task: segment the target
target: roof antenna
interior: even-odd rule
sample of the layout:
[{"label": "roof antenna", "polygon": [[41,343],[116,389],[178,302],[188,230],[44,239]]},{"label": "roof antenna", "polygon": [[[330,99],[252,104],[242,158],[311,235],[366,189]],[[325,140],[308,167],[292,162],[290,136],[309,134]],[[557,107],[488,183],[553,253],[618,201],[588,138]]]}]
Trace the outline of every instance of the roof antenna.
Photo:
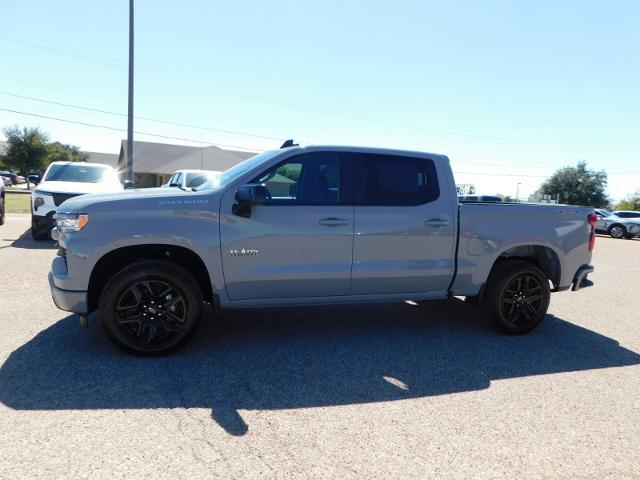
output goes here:
[{"label": "roof antenna", "polygon": [[288,139],[282,144],[280,148],[282,149],[295,146],[299,146],[300,145],[296,143],[295,144],[293,139]]}]

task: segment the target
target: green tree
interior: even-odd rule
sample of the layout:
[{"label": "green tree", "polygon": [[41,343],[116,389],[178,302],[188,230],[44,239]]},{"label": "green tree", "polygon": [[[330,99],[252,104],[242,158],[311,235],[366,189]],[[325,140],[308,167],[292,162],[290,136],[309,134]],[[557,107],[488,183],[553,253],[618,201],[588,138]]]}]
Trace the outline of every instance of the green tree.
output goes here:
[{"label": "green tree", "polygon": [[[41,170],[44,165],[45,158],[47,154],[47,146],[48,136],[37,128],[33,128],[25,127],[21,128],[16,126],[4,128],[3,132],[7,140],[8,147],[2,161],[8,168],[17,170],[27,178],[31,170]],[[27,186],[29,189],[29,182]]]},{"label": "green tree", "polygon": [[65,144],[56,141],[47,145],[47,153],[45,161],[45,166],[54,161],[61,161],[80,162],[89,160],[89,156],[86,152],[81,152],[78,146]]},{"label": "green tree", "polygon": [[296,165],[285,165],[277,169],[277,173],[285,177],[297,182],[299,179],[301,171],[301,167]]},{"label": "green tree", "polygon": [[565,167],[558,170],[548,179],[543,183],[539,191],[542,194],[550,195],[554,198],[559,195],[559,199],[560,203],[598,207],[606,207],[609,203],[605,190],[607,186],[607,175],[605,171],[599,171],[589,170],[585,161],[579,161],[576,167]]},{"label": "green tree", "polygon": [[628,196],[615,206],[615,210],[627,210],[640,211],[640,190],[634,194]]}]

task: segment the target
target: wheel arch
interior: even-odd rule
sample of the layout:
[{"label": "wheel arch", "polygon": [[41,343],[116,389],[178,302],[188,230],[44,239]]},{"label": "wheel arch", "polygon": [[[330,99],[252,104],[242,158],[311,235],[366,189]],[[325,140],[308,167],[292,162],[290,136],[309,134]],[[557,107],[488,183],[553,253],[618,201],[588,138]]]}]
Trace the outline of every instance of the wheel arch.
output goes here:
[{"label": "wheel arch", "polygon": [[187,248],[165,244],[142,244],[131,246],[123,247],[107,252],[97,261],[91,273],[88,286],[87,303],[89,312],[95,311],[98,305],[100,294],[109,280],[116,273],[136,260],[161,259],[174,262],[182,267],[194,277],[202,292],[205,301],[212,303],[215,301],[210,275],[205,263],[197,253]]},{"label": "wheel arch", "polygon": [[554,288],[559,288],[561,279],[562,269],[559,254],[555,249],[547,245],[541,244],[524,244],[522,245],[510,246],[501,251],[495,258],[487,279],[490,278],[491,274],[495,269],[502,262],[510,260],[524,260],[538,267],[547,277],[552,283]]},{"label": "wheel arch", "polygon": [[608,226],[607,230],[606,231],[610,236],[611,234],[611,230],[615,227],[620,227],[622,228],[624,233],[628,232],[626,227],[623,223],[617,222],[615,222]]}]

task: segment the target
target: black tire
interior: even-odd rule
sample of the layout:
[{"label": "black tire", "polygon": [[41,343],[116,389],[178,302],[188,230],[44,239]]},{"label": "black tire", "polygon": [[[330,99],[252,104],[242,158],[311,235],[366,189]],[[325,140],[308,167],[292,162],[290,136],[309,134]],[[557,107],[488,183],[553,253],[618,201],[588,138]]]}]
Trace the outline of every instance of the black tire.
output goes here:
[{"label": "black tire", "polygon": [[180,348],[190,341],[195,334],[199,325],[202,310],[203,296],[197,282],[187,271],[175,263],[163,260],[140,260],[122,269],[110,279],[101,294],[98,308],[102,327],[108,338],[121,350],[139,356],[156,356],[168,354]]},{"label": "black tire", "polygon": [[618,239],[623,238],[627,236],[627,232],[626,228],[622,225],[618,224],[615,224],[610,226],[608,230],[608,234],[612,237]]},{"label": "black tire", "polygon": [[544,273],[536,266],[528,262],[520,260],[506,260],[496,266],[491,273],[486,285],[481,307],[484,314],[493,320],[496,325],[505,333],[513,335],[523,334],[535,328],[545,317],[550,302],[550,290],[549,281]]},{"label": "black tire", "polygon": [[5,199],[1,197],[0,198],[0,225],[3,225],[5,222]]},{"label": "black tire", "polygon": [[32,227],[31,230],[31,235],[33,240],[38,241],[48,240],[49,238],[49,233],[47,232],[43,232]]}]

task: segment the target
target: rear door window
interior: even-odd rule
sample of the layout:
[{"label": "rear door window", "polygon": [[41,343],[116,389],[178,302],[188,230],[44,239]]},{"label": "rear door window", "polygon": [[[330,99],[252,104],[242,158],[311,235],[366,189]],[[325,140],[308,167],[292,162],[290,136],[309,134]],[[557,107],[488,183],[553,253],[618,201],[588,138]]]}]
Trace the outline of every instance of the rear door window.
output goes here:
[{"label": "rear door window", "polygon": [[396,155],[374,154],[354,154],[355,203],[359,205],[420,205],[437,199],[439,195],[438,184],[433,160],[422,158]]}]

